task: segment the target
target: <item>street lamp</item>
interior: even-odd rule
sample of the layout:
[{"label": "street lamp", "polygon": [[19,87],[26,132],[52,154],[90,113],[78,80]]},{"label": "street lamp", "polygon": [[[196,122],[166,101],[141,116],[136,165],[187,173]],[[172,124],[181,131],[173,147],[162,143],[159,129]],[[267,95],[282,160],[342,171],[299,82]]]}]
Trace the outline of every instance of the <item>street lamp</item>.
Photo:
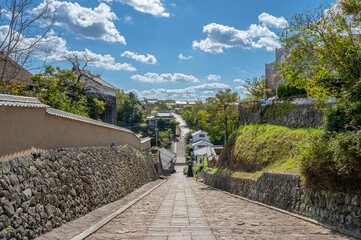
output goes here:
[{"label": "street lamp", "polygon": [[193,172],[192,168],[193,162],[192,160],[189,160],[187,161],[188,167],[187,177],[193,177]]}]

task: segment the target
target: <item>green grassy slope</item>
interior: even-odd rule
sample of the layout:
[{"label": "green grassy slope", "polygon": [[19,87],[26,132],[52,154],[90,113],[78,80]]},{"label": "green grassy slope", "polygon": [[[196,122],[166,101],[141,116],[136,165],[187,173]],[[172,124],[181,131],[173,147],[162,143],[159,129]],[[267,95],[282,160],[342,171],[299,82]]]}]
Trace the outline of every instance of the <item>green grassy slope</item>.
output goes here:
[{"label": "green grassy slope", "polygon": [[231,174],[235,176],[257,178],[264,172],[300,173],[300,150],[303,144],[318,136],[323,130],[309,128],[293,129],[285,127],[265,124],[266,125],[249,125],[244,127],[240,127],[230,138],[218,162],[216,171]]}]

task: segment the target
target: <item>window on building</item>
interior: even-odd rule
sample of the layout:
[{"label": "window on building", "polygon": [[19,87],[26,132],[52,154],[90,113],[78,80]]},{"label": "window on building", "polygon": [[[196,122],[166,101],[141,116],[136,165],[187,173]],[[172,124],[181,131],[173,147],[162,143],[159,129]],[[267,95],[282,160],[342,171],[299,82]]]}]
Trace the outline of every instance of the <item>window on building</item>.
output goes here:
[{"label": "window on building", "polygon": [[199,136],[202,138],[206,137],[205,136],[205,134],[200,134]]}]

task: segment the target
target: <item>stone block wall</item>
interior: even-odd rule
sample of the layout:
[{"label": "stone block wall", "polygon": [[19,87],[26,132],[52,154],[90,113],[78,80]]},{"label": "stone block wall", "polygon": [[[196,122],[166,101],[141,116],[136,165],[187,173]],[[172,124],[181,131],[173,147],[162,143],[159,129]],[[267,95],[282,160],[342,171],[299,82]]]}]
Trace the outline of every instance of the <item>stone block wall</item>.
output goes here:
[{"label": "stone block wall", "polygon": [[130,146],[117,147],[63,148],[46,151],[36,154],[15,158],[9,161],[0,162],[0,239],[31,239],[37,236],[85,214],[108,203],[120,199],[144,184],[158,178],[151,160],[147,159],[142,153]]},{"label": "stone block wall", "polygon": [[[267,120],[269,124],[283,126],[293,128],[305,128],[309,127],[316,128],[322,127],[324,122],[324,115],[321,109],[316,109],[311,105],[296,105],[294,109],[289,112],[285,113],[283,116],[272,119]],[[258,123],[262,121],[258,110],[250,112],[248,111],[242,111],[242,108],[240,108],[241,120],[241,124],[252,123]]]},{"label": "stone block wall", "polygon": [[306,106],[297,106],[291,111],[287,113],[280,117],[273,119],[269,120],[269,123],[273,125],[279,125],[288,127],[293,128],[308,128],[306,127],[318,128],[322,127],[324,123],[324,115],[321,109],[316,109],[312,106]]},{"label": "stone block wall", "polygon": [[257,180],[240,178],[236,178],[228,176],[207,173],[203,175],[204,177],[204,183],[208,185],[240,196],[301,215],[317,220],[320,222],[348,230],[361,235],[361,194],[350,194],[339,192],[335,192],[324,190],[306,188],[302,187],[299,175],[269,173],[265,173]]}]

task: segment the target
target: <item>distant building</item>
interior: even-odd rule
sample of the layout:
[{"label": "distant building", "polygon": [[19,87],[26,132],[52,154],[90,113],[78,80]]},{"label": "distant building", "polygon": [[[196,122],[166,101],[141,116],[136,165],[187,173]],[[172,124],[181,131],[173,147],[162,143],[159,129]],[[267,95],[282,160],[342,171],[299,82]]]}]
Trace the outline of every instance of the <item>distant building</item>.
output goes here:
[{"label": "distant building", "polygon": [[276,60],[273,62],[265,65],[265,70],[266,84],[267,88],[275,90],[273,91],[275,94],[275,91],[280,83],[284,83],[288,81],[287,79],[284,79],[275,75],[279,73],[280,72],[278,68],[274,66],[274,63],[279,63],[283,61],[286,61],[286,56],[289,52],[284,48],[278,48],[280,49],[276,49]]},{"label": "distant building", "polygon": [[[100,119],[104,122],[115,125],[117,124],[116,103],[116,93],[118,90],[117,88],[103,80],[98,76],[90,73],[86,71],[81,71],[81,76],[80,80],[83,81],[86,85],[90,87],[90,93],[99,100],[106,102],[105,111],[100,115]],[[76,76],[80,73],[75,72]]]},{"label": "distant building", "polygon": [[33,83],[30,78],[33,75],[22,66],[14,61],[9,57],[6,63],[5,59],[5,55],[1,53],[0,54],[0,76],[2,73],[2,71],[4,67],[5,61],[6,65],[4,77],[5,80],[10,80],[14,79],[21,83],[29,85],[32,85]]},{"label": "distant building", "polygon": [[203,158],[206,157],[209,162],[217,161],[218,159],[218,157],[213,147],[209,146],[206,147],[202,148],[201,148],[197,150],[193,151],[195,152],[193,153],[196,159],[196,163],[200,163]]},{"label": "distant building", "polygon": [[190,147],[193,151],[194,152],[199,149],[207,147],[213,147],[213,144],[212,143],[208,141],[201,140],[199,141],[191,144]]},{"label": "distant building", "polygon": [[222,152],[224,148],[223,145],[214,145],[213,148],[218,156],[219,155],[222,153]]},{"label": "distant building", "polygon": [[158,159],[162,169],[161,168],[161,173],[166,176],[169,176],[170,174],[175,172],[175,169],[176,155],[177,157],[176,153],[166,150],[168,149],[162,148],[158,151]]},{"label": "distant building", "polygon": [[174,115],[170,112],[158,112],[153,116],[147,116],[147,119],[146,119],[148,127],[151,129],[155,129],[157,126],[157,124],[158,120],[162,118],[165,122],[165,126],[168,127],[170,126],[170,121],[175,119]]},{"label": "distant building", "polygon": [[191,135],[192,137],[192,143],[195,143],[201,140],[207,141],[210,142],[209,137],[208,137],[206,132],[202,130],[200,130],[196,132]]}]

